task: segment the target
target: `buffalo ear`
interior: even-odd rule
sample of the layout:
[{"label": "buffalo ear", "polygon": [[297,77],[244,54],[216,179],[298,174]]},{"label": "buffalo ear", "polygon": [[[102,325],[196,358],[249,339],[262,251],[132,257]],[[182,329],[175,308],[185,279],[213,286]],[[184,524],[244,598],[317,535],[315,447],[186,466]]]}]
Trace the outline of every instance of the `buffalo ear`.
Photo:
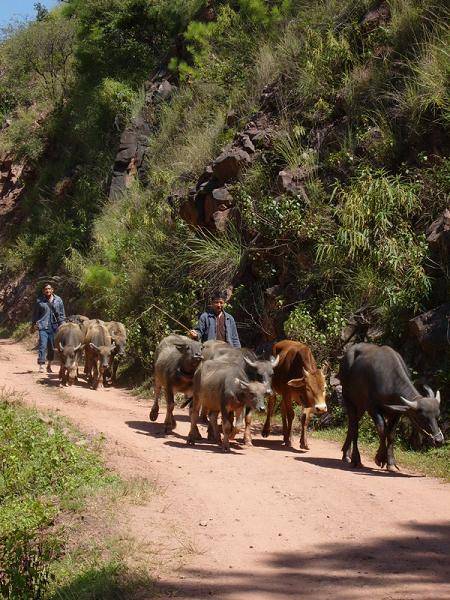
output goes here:
[{"label": "buffalo ear", "polygon": [[405,405],[385,405],[384,409],[385,408],[390,410],[393,412],[401,413],[405,412],[409,410],[409,407]]},{"label": "buffalo ear", "polygon": [[298,389],[304,387],[305,383],[305,382],[304,378],[299,378],[297,379],[292,379],[287,382],[288,386]]}]

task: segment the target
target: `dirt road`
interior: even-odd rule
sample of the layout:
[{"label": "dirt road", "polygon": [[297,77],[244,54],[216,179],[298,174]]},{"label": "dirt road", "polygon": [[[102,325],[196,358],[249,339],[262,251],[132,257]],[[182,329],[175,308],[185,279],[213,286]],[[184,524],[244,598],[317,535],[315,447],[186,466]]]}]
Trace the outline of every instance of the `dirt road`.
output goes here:
[{"label": "dirt road", "polygon": [[187,412],[177,411],[178,426],[171,436],[161,436],[163,414],[155,424],[148,421],[149,401],[138,400],[124,390],[110,389],[95,392],[82,385],[58,391],[56,375],[38,375],[34,355],[19,345],[3,339],[0,343],[0,385],[26,394],[27,401],[39,407],[59,410],[87,433],[105,433],[114,466],[123,473],[145,474],[164,488],[164,501],[156,511],[154,505],[137,509],[131,528],[139,540],[163,539],[176,525],[190,541],[184,566],[173,570],[160,583],[161,597],[197,598],[210,597],[227,600],[326,599],[358,599],[362,598],[442,600],[450,598],[450,487],[437,480],[407,473],[391,474],[381,471],[366,457],[364,469],[352,470],[340,462],[339,446],[311,438],[309,452],[283,449],[280,435],[263,439],[255,433],[254,447],[247,450],[235,443],[231,454],[226,455],[213,445],[205,442],[189,448],[185,442],[188,429]]}]

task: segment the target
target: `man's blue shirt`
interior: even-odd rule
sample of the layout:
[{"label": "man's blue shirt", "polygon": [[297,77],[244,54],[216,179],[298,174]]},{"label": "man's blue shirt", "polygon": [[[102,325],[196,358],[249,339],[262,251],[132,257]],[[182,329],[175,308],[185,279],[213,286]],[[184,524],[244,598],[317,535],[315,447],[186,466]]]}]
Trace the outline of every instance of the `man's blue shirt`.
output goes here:
[{"label": "man's blue shirt", "polygon": [[38,297],[33,309],[32,323],[37,325],[39,330],[46,330],[51,329],[56,330],[59,326],[62,323],[66,321],[64,306],[62,299],[53,293],[53,302],[50,304],[46,297],[42,296]]},{"label": "man's blue shirt", "polygon": [[[203,342],[216,339],[216,315],[213,310],[202,313],[200,316],[198,323],[195,329],[199,334],[199,340]],[[225,325],[225,335],[227,343],[234,347],[240,348],[241,346],[234,317],[224,311]]]}]

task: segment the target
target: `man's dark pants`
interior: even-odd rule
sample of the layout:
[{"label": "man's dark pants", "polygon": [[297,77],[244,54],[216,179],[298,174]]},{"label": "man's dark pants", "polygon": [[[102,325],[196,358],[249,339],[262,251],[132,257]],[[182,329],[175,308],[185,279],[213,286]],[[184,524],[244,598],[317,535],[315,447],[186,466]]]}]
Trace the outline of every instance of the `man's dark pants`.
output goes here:
[{"label": "man's dark pants", "polygon": [[45,364],[46,360],[51,361],[54,359],[54,337],[56,331],[52,328],[45,329],[39,330],[38,357],[38,364]]}]

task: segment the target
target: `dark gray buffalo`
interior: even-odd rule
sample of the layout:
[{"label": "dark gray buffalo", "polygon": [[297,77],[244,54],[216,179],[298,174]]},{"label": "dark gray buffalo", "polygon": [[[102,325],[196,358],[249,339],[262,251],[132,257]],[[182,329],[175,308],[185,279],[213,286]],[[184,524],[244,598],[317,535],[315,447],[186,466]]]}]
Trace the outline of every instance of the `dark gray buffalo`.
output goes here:
[{"label": "dark gray buffalo", "polygon": [[[251,409],[264,410],[264,402],[267,386],[264,382],[249,381],[245,371],[239,364],[234,364],[219,360],[207,360],[197,370],[194,376],[193,389],[193,400],[191,412],[191,427],[187,442],[192,445],[201,437],[197,425],[200,408],[203,407],[207,408],[210,422],[212,427],[214,438],[224,451],[228,452],[230,448],[229,440],[233,430],[233,423],[234,413],[243,410],[247,407]],[[222,418],[223,443],[222,443],[217,423],[219,411]]]},{"label": "dark gray buffalo", "polygon": [[375,458],[376,464],[391,471],[395,470],[396,465],[393,453],[394,433],[401,414],[406,413],[414,424],[435,445],[440,445],[445,441],[437,423],[439,415],[440,393],[435,396],[430,388],[425,386],[428,396],[422,396],[411,382],[408,370],[401,356],[389,346],[378,346],[366,343],[359,343],[348,350],[342,360],[339,375],[342,385],[343,399],[348,411],[348,432],[343,448],[343,460],[356,467],[361,465],[360,453],[357,446],[359,422],[366,410],[373,419],[380,438],[380,445]]},{"label": "dark gray buffalo", "polygon": [[106,327],[102,324],[93,322],[87,329],[84,340],[85,354],[85,372],[93,389],[95,389],[103,387],[103,380],[105,372],[109,367],[111,354],[116,346],[112,342],[111,337]]},{"label": "dark gray buffalo", "polygon": [[[274,372],[274,368],[278,365],[279,357],[270,357],[270,360],[259,360],[253,351],[245,348],[234,348],[223,342],[217,341],[207,341],[203,347],[203,352],[204,360],[213,360],[232,365],[236,365],[245,371],[245,374],[248,381],[261,383],[265,385],[265,393],[267,397],[273,395],[272,386],[272,379]],[[248,405],[235,410],[236,422],[236,427],[234,427],[230,436],[232,439],[243,426],[245,416],[244,443],[250,447],[252,444],[251,431],[252,408]],[[200,420],[204,423],[207,412],[207,407],[203,405]],[[262,411],[266,409],[264,404],[258,409]],[[212,433],[211,427],[208,431],[210,438]],[[230,415],[230,420],[233,424],[233,415]]]},{"label": "dark gray buffalo", "polygon": [[106,322],[105,325],[111,336],[112,341],[115,346],[111,354],[109,371],[108,376],[110,373],[112,384],[116,384],[117,376],[117,371],[119,363],[125,354],[125,350],[127,341],[127,334],[125,326],[120,322],[112,321],[110,322]]},{"label": "dark gray buffalo", "polygon": [[61,367],[60,365],[59,377],[61,385],[72,385],[78,376],[78,364],[81,358],[82,350],[83,335],[79,325],[69,322],[61,325],[57,331],[55,337],[55,346],[59,353]]},{"label": "dark gray buffalo", "polygon": [[156,350],[154,368],[155,398],[150,414],[150,421],[156,421],[159,411],[159,401],[162,388],[165,390],[167,408],[164,429],[166,434],[177,426],[173,414],[174,404],[174,393],[179,392],[184,393],[187,398],[192,397],[192,385],[194,374],[202,359],[202,343],[180,335],[169,335],[161,341]]}]

